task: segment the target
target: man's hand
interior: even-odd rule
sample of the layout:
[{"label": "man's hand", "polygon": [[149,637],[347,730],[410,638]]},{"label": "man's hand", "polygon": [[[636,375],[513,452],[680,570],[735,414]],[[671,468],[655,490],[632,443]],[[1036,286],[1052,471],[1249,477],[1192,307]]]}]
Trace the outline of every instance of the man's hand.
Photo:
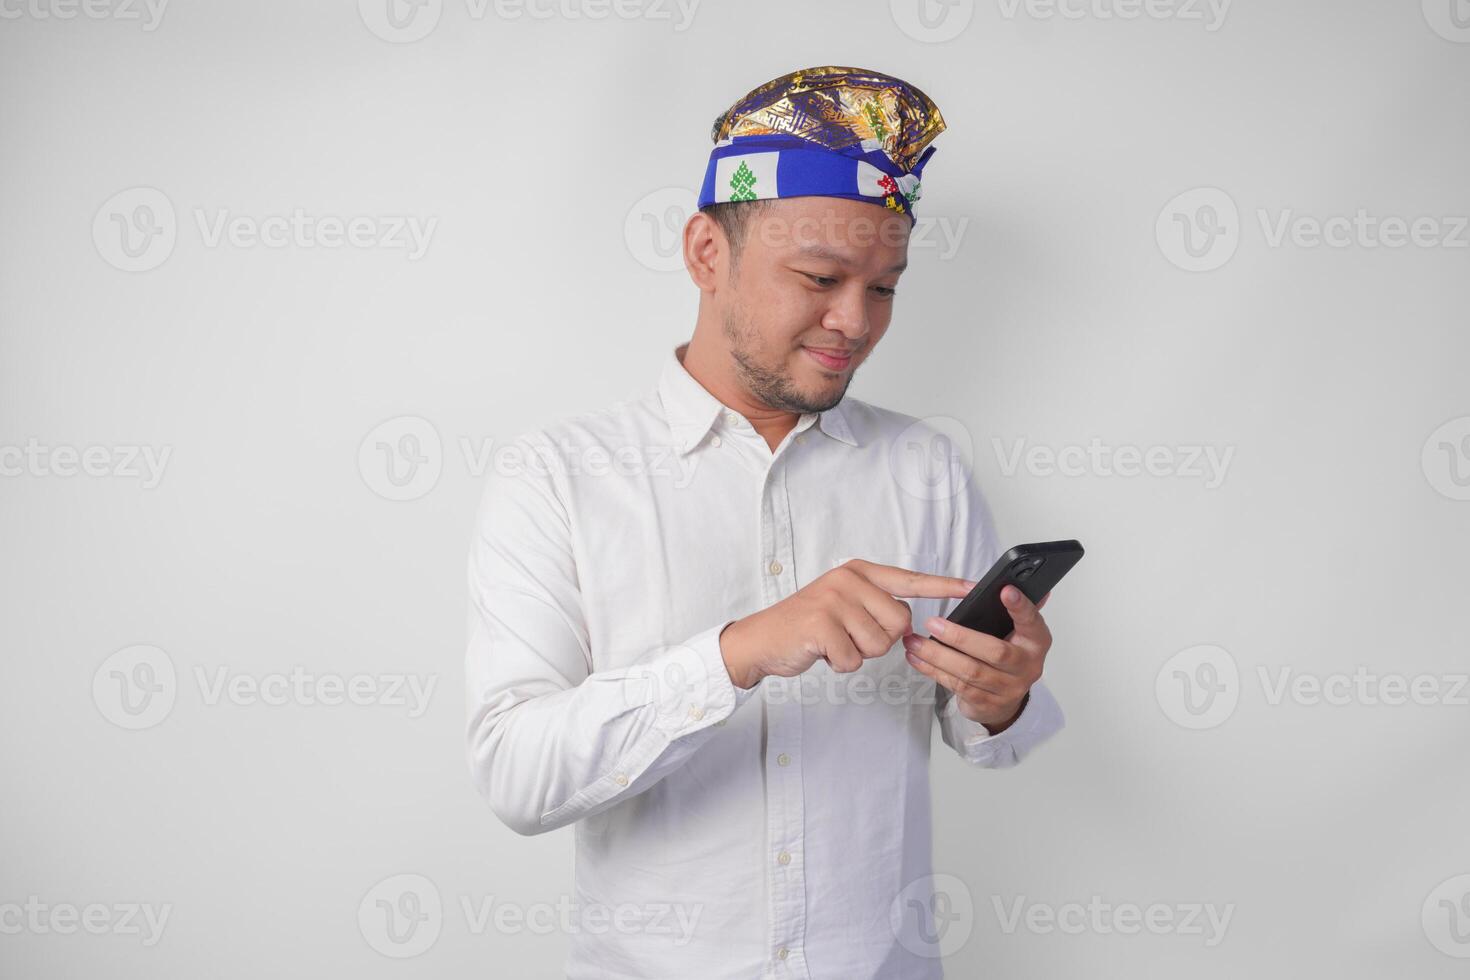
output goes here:
[{"label": "man's hand", "polygon": [[1035,605],[1013,586],[1008,586],[1000,593],[1014,624],[1014,630],[1004,641],[935,616],[925,624],[931,635],[928,639],[914,634],[903,637],[907,658],[915,668],[955,694],[959,712],[996,734],[1008,728],[1021,713],[1032,685],[1042,676],[1044,660],[1053,640],[1040,611],[1050,593]]},{"label": "man's hand", "polygon": [[797,676],[811,667],[817,659],[826,659],[833,670],[842,674],[857,670],[866,659],[882,656],[903,636],[912,632],[912,611],[899,597],[924,598],[963,598],[976,583],[962,579],[928,574],[854,558],[831,570],[791,595],[765,609],[728,625],[719,637],[720,649],[734,684],[748,689],[766,675]]}]

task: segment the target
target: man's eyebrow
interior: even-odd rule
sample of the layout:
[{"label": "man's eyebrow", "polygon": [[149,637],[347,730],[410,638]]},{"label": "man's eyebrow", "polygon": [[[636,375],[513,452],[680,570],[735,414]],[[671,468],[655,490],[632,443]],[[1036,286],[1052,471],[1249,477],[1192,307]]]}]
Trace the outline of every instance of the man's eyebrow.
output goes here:
[{"label": "man's eyebrow", "polygon": [[[820,244],[809,244],[800,247],[798,250],[800,254],[810,257],[831,260],[842,266],[847,267],[852,264],[851,260],[840,253]],[[906,259],[888,268],[887,272],[896,273],[904,271],[908,265]]]}]

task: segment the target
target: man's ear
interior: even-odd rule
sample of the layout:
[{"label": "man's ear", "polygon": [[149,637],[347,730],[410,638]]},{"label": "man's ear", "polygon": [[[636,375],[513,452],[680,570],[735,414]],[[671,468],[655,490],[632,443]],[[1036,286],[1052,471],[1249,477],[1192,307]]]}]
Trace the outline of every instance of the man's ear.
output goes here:
[{"label": "man's ear", "polygon": [[684,225],[682,247],[686,269],[695,285],[703,291],[713,291],[728,266],[729,244],[717,222],[704,212],[696,211]]}]

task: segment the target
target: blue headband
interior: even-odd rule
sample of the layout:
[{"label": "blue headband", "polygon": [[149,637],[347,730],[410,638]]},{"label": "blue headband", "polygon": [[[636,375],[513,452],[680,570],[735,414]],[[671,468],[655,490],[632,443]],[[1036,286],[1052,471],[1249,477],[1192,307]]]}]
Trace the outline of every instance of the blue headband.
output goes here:
[{"label": "blue headband", "polygon": [[782,133],[729,137],[714,143],[698,198],[698,207],[721,202],[820,195],[863,201],[884,206],[913,218],[913,205],[920,197],[920,174],[937,147],[928,146],[909,171],[896,164],[877,139],[869,139],[838,149]]}]

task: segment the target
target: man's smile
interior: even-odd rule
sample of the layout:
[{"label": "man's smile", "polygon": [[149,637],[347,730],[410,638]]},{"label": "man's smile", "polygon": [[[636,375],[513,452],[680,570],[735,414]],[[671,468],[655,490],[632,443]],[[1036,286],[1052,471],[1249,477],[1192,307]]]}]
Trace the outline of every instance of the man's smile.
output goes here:
[{"label": "man's smile", "polygon": [[818,348],[804,345],[803,349],[820,365],[828,371],[840,371],[846,369],[852,361],[855,351],[846,349]]}]

